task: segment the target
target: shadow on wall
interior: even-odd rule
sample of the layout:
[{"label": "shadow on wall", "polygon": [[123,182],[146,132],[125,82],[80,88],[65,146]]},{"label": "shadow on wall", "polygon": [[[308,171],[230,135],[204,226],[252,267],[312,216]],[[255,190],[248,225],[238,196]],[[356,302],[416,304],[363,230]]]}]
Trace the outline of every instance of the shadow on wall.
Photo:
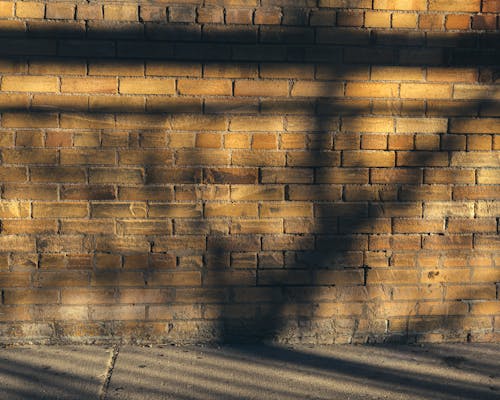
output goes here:
[{"label": "shadow on wall", "polygon": [[[298,95],[267,98],[265,87],[249,90],[249,97],[221,96],[201,103],[198,97],[148,97],[146,104],[129,96],[119,96],[115,103],[86,100],[86,96],[30,96],[3,94],[1,100],[4,126],[16,118],[14,113],[28,111],[32,127],[51,127],[54,120],[64,128],[87,128],[90,132],[115,133],[116,147],[132,148],[126,174],[116,169],[113,145],[105,149],[90,149],[74,163],[96,177],[94,183],[60,186],[65,200],[93,200],[89,225],[67,221],[69,234],[54,238],[38,235],[37,251],[49,259],[55,252],[84,253],[82,265],[93,265],[93,271],[76,271],[74,278],[108,288],[110,303],[119,298],[128,285],[160,290],[165,301],[179,304],[158,312],[189,319],[191,315],[203,315],[207,321],[186,325],[186,330],[198,329],[201,340],[208,338],[225,342],[266,340],[326,342],[375,339],[414,340],[419,333],[436,332],[461,337],[469,309],[468,300],[482,299],[483,293],[449,298],[433,271],[455,250],[459,256],[472,258],[473,230],[468,230],[457,242],[445,236],[445,213],[436,209],[453,200],[447,183],[453,182],[451,166],[476,167],[464,151],[472,117],[498,117],[498,92],[480,92],[473,100],[425,100],[428,94],[411,95],[417,88],[407,84],[407,101],[390,92],[379,99],[360,80],[385,80],[387,72],[397,74],[396,91],[408,72],[422,77],[424,67],[478,74],[483,83],[494,83],[498,77],[498,33],[435,33],[318,28],[316,38],[309,27],[235,27],[146,24],[117,24],[84,30],[77,24],[28,24],[28,32],[2,31],[0,45],[2,61],[44,65],[38,73],[48,73],[74,65],[77,71],[83,59],[91,66],[115,71],[140,65],[176,70],[172,76],[185,76],[194,63],[204,65],[204,71],[225,71],[227,76],[252,80],[265,73]],[[231,160],[236,171],[222,167],[228,163],[219,149],[183,149],[170,146],[191,123],[203,130],[227,131],[226,116],[238,118],[243,127],[229,126],[229,132],[244,132],[273,129],[266,121],[281,119],[291,144],[288,150],[234,150],[240,161]],[[152,236],[140,235],[141,227],[122,225],[122,233],[139,234],[128,239],[114,237],[112,230],[102,235],[102,226],[112,221],[115,200],[148,201],[149,210],[138,210],[168,221]],[[175,267],[183,260],[187,271],[201,271],[202,288],[169,289],[161,286],[172,276],[163,269]],[[235,215],[245,215],[244,206],[270,221],[255,228],[255,234],[246,234],[241,222],[215,210],[219,200],[236,202]],[[100,325],[103,332],[122,332],[128,329],[120,314],[106,314],[105,307],[95,306],[95,320],[107,320]],[[40,182],[58,184],[58,170],[65,168],[56,163],[50,168],[39,168]],[[40,287],[57,287],[57,271],[49,275],[41,270],[34,275]],[[223,193],[224,185],[258,185],[264,187],[262,192]],[[126,264],[121,271],[94,266],[93,255]],[[179,341],[186,334],[174,317],[167,336]],[[131,333],[146,338],[157,334],[154,322]],[[284,218],[285,235],[277,236],[270,225]],[[117,173],[114,180],[99,180],[98,175],[105,170]],[[349,97],[358,83],[366,98]],[[401,292],[408,281],[415,294],[408,298]],[[142,194],[125,197],[129,185]],[[431,304],[419,304],[419,296],[437,300]],[[308,89],[301,94],[302,80],[311,81]],[[409,225],[408,216],[418,219],[417,227]],[[194,304],[190,311],[180,296]],[[413,125],[419,124],[423,129],[415,133]],[[151,151],[157,144],[167,148]],[[386,325],[391,317],[395,326]],[[174,171],[173,159],[180,167]],[[417,317],[435,314],[434,318]]]}]

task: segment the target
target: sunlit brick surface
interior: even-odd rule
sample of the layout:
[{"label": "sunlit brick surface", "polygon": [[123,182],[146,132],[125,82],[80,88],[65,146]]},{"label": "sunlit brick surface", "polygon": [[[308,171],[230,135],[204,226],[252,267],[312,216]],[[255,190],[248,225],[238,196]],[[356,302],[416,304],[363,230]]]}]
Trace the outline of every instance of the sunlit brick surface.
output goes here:
[{"label": "sunlit brick surface", "polygon": [[320,343],[392,340],[415,341],[499,341],[500,287],[500,121],[498,1],[294,0],[147,1],[143,2],[0,1],[0,341],[49,340],[102,340],[194,342],[267,340]]}]

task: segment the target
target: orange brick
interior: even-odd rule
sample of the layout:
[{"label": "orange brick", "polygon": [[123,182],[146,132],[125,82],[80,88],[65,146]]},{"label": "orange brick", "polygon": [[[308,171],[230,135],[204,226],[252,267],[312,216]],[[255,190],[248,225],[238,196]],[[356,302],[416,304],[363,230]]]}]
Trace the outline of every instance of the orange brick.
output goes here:
[{"label": "orange brick", "polygon": [[419,15],[419,20],[418,25],[419,29],[428,30],[442,30],[443,28],[443,15],[439,14],[423,14]]},{"label": "orange brick", "polygon": [[500,5],[498,1],[499,0],[483,0],[482,5],[482,12],[500,12]]},{"label": "orange brick", "polygon": [[470,15],[466,14],[451,14],[446,16],[445,25],[446,29],[451,30],[466,30],[470,28],[471,20],[471,19]]}]

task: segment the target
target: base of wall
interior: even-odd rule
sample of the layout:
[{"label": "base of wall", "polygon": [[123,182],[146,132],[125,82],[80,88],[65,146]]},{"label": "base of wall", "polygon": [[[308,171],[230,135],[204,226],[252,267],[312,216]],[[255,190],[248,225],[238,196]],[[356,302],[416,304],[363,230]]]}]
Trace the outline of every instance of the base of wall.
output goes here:
[{"label": "base of wall", "polygon": [[398,332],[382,332],[378,333],[357,331],[341,326],[335,321],[309,321],[307,325],[296,321],[283,326],[277,332],[269,332],[264,325],[257,329],[242,322],[225,322],[187,321],[143,323],[139,322],[108,321],[110,322],[73,322],[5,323],[0,324],[0,345],[43,344],[109,344],[116,343],[145,345],[150,344],[161,344],[184,345],[192,344],[253,343],[305,344],[312,345],[389,343],[402,344],[431,343],[500,342],[500,332],[482,331],[469,332],[461,331]]}]

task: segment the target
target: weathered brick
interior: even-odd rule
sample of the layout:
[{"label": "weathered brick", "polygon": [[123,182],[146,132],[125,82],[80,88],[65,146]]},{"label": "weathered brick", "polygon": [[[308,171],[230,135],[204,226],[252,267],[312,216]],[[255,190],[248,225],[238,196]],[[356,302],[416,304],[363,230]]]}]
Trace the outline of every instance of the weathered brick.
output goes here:
[{"label": "weathered brick", "polygon": [[133,4],[110,4],[108,5],[104,5],[104,20],[121,21],[138,21],[138,6]]}]

